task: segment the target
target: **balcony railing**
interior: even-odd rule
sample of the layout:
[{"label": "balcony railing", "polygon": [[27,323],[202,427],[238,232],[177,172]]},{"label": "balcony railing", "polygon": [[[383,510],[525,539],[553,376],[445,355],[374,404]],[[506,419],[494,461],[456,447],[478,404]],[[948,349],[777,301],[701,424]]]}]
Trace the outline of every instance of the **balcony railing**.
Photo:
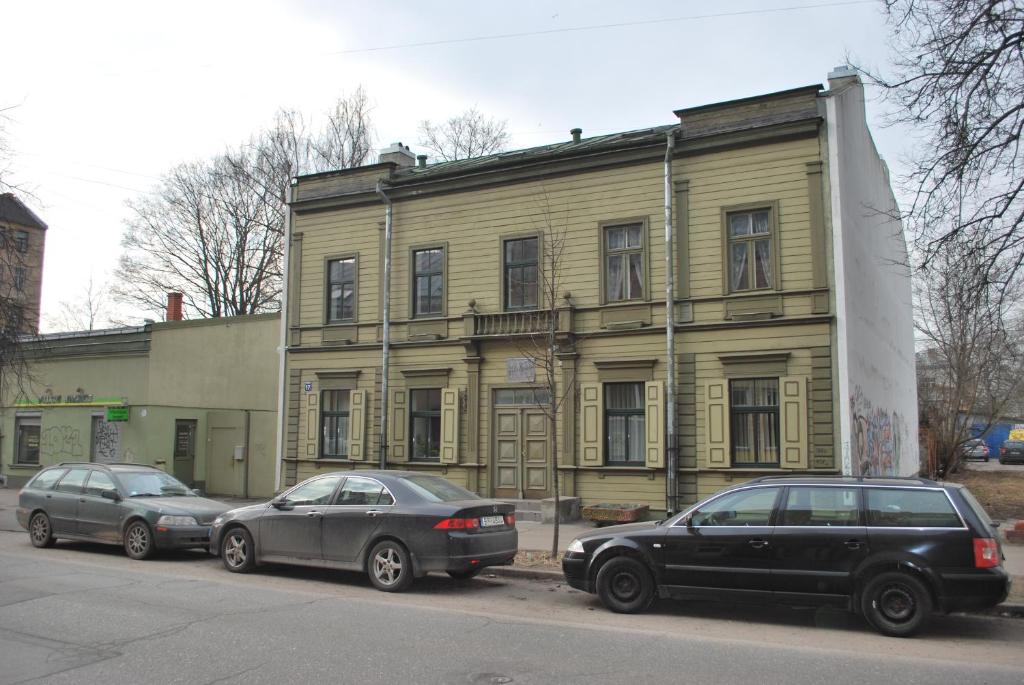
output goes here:
[{"label": "balcony railing", "polygon": [[[481,313],[472,308],[464,314],[465,335],[472,337],[506,337],[542,334],[549,330],[552,313],[546,310],[537,310],[491,313]],[[572,325],[571,308],[567,307],[559,309],[556,313],[556,331],[562,333],[570,331]]]}]

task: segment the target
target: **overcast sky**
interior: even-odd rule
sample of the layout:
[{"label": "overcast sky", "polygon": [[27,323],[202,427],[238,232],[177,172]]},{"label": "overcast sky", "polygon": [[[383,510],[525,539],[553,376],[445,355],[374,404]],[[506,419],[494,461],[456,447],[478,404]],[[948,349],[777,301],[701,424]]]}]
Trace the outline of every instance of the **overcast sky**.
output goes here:
[{"label": "overcast sky", "polygon": [[[48,224],[43,291],[43,320],[53,316],[60,302],[79,298],[85,282],[109,283],[119,254],[126,200],[151,190],[160,175],[178,163],[215,154],[268,124],[277,108],[289,107],[317,117],[339,96],[363,85],[372,101],[378,148],[400,139],[417,151],[417,124],[423,119],[442,119],[472,107],[508,121],[515,149],[567,139],[569,128],[580,126],[587,136],[673,122],[672,110],[827,81],[827,73],[850,53],[867,66],[884,68],[889,58],[881,0],[850,2],[821,0],[531,1],[496,3],[477,0],[360,2],[315,0],[220,2],[34,2],[3,3],[4,39],[0,43],[0,108],[15,105],[7,130],[14,152],[15,181],[33,189],[39,200],[33,207]],[[882,126],[882,104],[871,100],[868,114],[880,151],[897,173],[905,138]],[[122,311],[122,318],[137,322],[142,313]]]}]

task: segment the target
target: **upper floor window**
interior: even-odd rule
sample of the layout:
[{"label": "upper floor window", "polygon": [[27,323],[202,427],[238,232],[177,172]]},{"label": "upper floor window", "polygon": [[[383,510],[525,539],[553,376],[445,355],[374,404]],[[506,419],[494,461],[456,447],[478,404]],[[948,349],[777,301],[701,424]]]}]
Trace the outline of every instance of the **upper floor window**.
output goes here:
[{"label": "upper floor window", "polygon": [[611,302],[644,298],[644,256],[643,223],[635,223],[626,225],[608,226],[604,228],[605,281],[606,301]]},{"label": "upper floor window", "polygon": [[504,244],[505,309],[523,309],[536,308],[538,303],[538,237],[506,240]]},{"label": "upper floor window", "polygon": [[728,273],[730,292],[770,288],[774,285],[771,213],[768,208],[749,211],[727,213],[728,256]]},{"label": "upper floor window", "polygon": [[645,422],[644,391],[645,385],[642,381],[628,383],[605,383],[604,388],[605,409],[606,463],[624,465],[645,463]]},{"label": "upper floor window", "polygon": [[14,240],[15,246],[18,252],[23,253],[28,251],[29,236],[27,231],[18,230],[15,231]]},{"label": "upper floor window", "polygon": [[328,288],[327,317],[328,323],[355,320],[356,278],[356,258],[345,258],[328,261]]},{"label": "upper floor window", "polygon": [[439,247],[413,251],[413,316],[443,315],[444,283],[444,249]]},{"label": "upper floor window", "polygon": [[26,267],[17,266],[12,267],[13,281],[13,288],[19,293],[24,291],[27,277],[27,271]]},{"label": "upper floor window", "polygon": [[779,396],[778,379],[745,379],[730,381],[730,406],[732,449],[732,461],[735,466],[779,466]]},{"label": "upper floor window", "polygon": [[322,438],[321,445],[321,457],[347,458],[348,454],[349,434],[350,390],[326,390],[322,392],[321,407]]}]

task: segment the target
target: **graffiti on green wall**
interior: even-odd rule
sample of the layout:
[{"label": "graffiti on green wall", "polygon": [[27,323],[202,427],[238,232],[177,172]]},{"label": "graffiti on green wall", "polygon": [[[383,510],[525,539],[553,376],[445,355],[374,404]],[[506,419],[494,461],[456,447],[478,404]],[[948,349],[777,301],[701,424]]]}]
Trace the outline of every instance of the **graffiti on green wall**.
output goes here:
[{"label": "graffiti on green wall", "polygon": [[82,459],[85,454],[80,439],[80,430],[68,425],[47,427],[42,433],[41,453],[46,455],[63,459]]}]

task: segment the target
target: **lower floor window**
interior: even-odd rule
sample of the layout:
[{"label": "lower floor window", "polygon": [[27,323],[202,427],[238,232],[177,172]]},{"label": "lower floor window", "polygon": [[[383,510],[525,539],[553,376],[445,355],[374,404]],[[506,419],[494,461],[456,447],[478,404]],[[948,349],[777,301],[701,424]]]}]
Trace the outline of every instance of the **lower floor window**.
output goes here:
[{"label": "lower floor window", "polygon": [[604,385],[606,438],[606,462],[612,464],[644,464],[645,433],[644,382],[635,383],[609,383]]},{"label": "lower floor window", "polygon": [[15,451],[16,463],[23,464],[38,464],[40,453],[40,431],[41,421],[39,417],[17,417],[15,423],[15,434],[16,442]]},{"label": "lower floor window", "polygon": [[347,457],[348,453],[350,394],[349,390],[324,390],[322,394],[322,430],[321,457]]},{"label": "lower floor window", "polygon": [[440,453],[441,413],[441,389],[416,389],[410,391],[410,451],[412,460],[438,461]]},{"label": "lower floor window", "polygon": [[779,466],[779,400],[777,379],[744,379],[730,381],[730,406],[732,449],[732,461],[734,465],[753,466]]}]

